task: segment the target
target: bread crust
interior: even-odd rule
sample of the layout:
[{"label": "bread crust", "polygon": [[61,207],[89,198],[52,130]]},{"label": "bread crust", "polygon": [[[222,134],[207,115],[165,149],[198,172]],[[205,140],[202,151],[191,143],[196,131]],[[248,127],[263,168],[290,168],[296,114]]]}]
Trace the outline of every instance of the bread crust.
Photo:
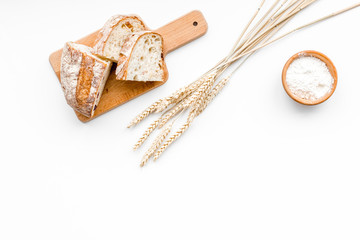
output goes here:
[{"label": "bread crust", "polygon": [[69,42],[64,45],[61,63],[61,68],[60,75],[61,83],[67,103],[75,110],[87,117],[91,117],[94,111],[96,100],[101,94],[100,86],[102,81],[106,81],[112,64],[110,61],[102,60],[91,55],[91,48],[81,45],[82,50],[78,48],[79,44]]},{"label": "bread crust", "polygon": [[112,32],[122,21],[129,19],[137,20],[141,23],[144,28],[144,29],[148,29],[141,18],[139,16],[135,15],[114,15],[108,20],[98,34],[95,44],[93,48],[93,53],[99,56],[104,56],[104,51],[106,43]]},{"label": "bread crust", "polygon": [[[163,43],[164,43],[163,37],[159,34],[155,32],[151,31],[142,31],[134,33],[133,33],[129,35],[124,44],[121,50],[119,59],[116,70],[116,79],[119,80],[129,80],[133,81],[135,80],[127,79],[127,75],[129,73],[127,71],[129,63],[131,59],[131,56],[135,46],[141,37],[145,35],[152,34],[158,35],[161,39],[162,43]],[[163,44],[162,44],[161,49],[162,54],[161,57],[162,64],[161,65],[164,75],[162,81],[166,80],[168,76],[168,73],[167,68],[164,59],[164,48]]]}]

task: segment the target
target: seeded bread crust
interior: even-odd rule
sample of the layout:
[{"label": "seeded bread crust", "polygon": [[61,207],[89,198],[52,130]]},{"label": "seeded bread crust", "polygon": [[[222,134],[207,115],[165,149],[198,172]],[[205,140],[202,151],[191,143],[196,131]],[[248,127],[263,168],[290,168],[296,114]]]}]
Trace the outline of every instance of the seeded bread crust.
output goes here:
[{"label": "seeded bread crust", "polygon": [[64,47],[62,55],[60,77],[63,91],[68,104],[75,110],[87,117],[92,117],[97,104],[101,96],[102,91],[111,69],[112,62],[101,59],[91,54],[91,48],[83,45],[67,42]]},{"label": "seeded bread crust", "polygon": [[[139,16],[133,15],[114,15],[107,21],[99,33],[95,42],[95,44],[93,48],[93,53],[98,56],[103,57],[104,57],[105,53],[104,52],[107,41],[109,38],[113,30],[122,22],[126,21],[130,19],[137,20],[140,22],[143,27],[144,31],[145,29],[146,31],[147,27]],[[118,60],[116,59],[108,59],[116,62]]]},{"label": "seeded bread crust", "polygon": [[[163,43],[163,39],[161,35],[157,33],[150,31],[143,31],[139,32],[136,32],[129,35],[122,48],[120,53],[120,57],[117,65],[116,72],[116,79],[119,80],[134,80],[132,79],[127,79],[128,70],[128,66],[131,59],[131,55],[133,51],[135,46],[141,37],[148,34],[154,34],[159,35]],[[164,49],[162,44],[161,48],[162,50],[161,59],[162,63],[160,64],[162,65],[161,69],[163,70],[164,74],[162,81],[164,81],[167,79],[168,73],[164,59],[164,54],[163,56]]]}]

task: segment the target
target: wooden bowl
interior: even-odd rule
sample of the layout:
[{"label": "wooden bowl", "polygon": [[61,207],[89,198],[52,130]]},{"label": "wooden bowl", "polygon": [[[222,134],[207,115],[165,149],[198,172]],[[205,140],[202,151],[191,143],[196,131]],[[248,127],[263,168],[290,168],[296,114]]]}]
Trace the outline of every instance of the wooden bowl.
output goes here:
[{"label": "wooden bowl", "polygon": [[[328,57],[321,53],[316,51],[310,50],[306,50],[308,51],[303,51],[298,53],[294,55],[288,60],[283,69],[282,76],[282,83],[285,90],[288,95],[294,100],[299,103],[306,105],[316,105],[324,102],[331,97],[335,90],[337,85],[338,78],[337,71],[334,65],[330,59]],[[289,66],[291,65],[293,61],[301,57],[310,57],[315,57],[319,59],[325,63],[328,68],[330,73],[333,77],[334,81],[331,91],[329,91],[326,95],[319,99],[315,101],[302,99],[293,94],[289,88],[286,81],[286,77]]]}]

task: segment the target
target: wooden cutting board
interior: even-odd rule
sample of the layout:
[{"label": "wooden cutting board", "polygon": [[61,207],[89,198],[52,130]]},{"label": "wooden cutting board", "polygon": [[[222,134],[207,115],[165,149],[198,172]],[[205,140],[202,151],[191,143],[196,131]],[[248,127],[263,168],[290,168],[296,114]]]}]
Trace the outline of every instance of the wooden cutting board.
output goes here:
[{"label": "wooden cutting board", "polygon": [[[155,88],[160,86],[166,82],[146,82],[124,81],[116,80],[115,75],[116,64],[114,64],[106,84],[98,106],[92,118],[86,117],[75,111],[76,114],[79,120],[83,122],[87,122],[141,95]],[[184,16],[156,30],[155,31],[162,35],[164,40],[164,55],[200,37],[204,35],[207,31],[207,23],[204,17],[200,11],[192,11]],[[60,82],[60,71],[62,48],[50,55],[49,61]],[[95,32],[75,42],[93,47],[95,41],[100,30]]]}]

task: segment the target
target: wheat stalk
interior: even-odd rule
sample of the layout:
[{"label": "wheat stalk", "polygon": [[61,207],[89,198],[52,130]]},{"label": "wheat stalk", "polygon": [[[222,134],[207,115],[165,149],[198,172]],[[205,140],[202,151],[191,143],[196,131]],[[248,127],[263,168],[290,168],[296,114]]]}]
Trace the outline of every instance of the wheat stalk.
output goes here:
[{"label": "wheat stalk", "polygon": [[[275,0],[258,21],[255,21],[262,9],[266,0],[262,0],[259,6],[250,20],[247,24],[227,56],[221,60],[212,68],[195,81],[186,86],[176,91],[167,97],[155,102],[136,117],[128,126],[133,126],[144,120],[147,116],[153,113],[163,113],[146,131],[133,148],[138,149],[148,137],[156,128],[160,128],[164,126],[172,119],[176,117],[174,121],[165,128],[155,140],[142,159],[141,166],[143,166],[152,156],[156,161],[164,151],[186,131],[197,116],[200,115],[226,85],[234,74],[253,53],[295,32],[310,26],[351,10],[360,6],[360,3],[354,5],[296,28],[278,37],[274,38],[281,28],[285,26],[289,21],[306,8],[318,0]],[[190,110],[186,121],[169,139],[165,141],[172,128],[174,123],[188,108]],[[246,57],[226,78],[219,78],[229,67],[241,59],[246,56]]]},{"label": "wheat stalk", "polygon": [[[354,9],[358,7],[360,7],[360,3],[358,3],[342,10],[338,11],[326,16],[311,22],[303,25],[292,30],[268,42],[252,49],[251,50],[241,54],[234,58],[229,59],[229,62],[233,63],[242,57],[246,55],[257,51],[279,40],[284,38],[289,35],[303,29],[313,25],[329,19]],[[222,65],[218,66],[221,67],[221,66]]]}]

